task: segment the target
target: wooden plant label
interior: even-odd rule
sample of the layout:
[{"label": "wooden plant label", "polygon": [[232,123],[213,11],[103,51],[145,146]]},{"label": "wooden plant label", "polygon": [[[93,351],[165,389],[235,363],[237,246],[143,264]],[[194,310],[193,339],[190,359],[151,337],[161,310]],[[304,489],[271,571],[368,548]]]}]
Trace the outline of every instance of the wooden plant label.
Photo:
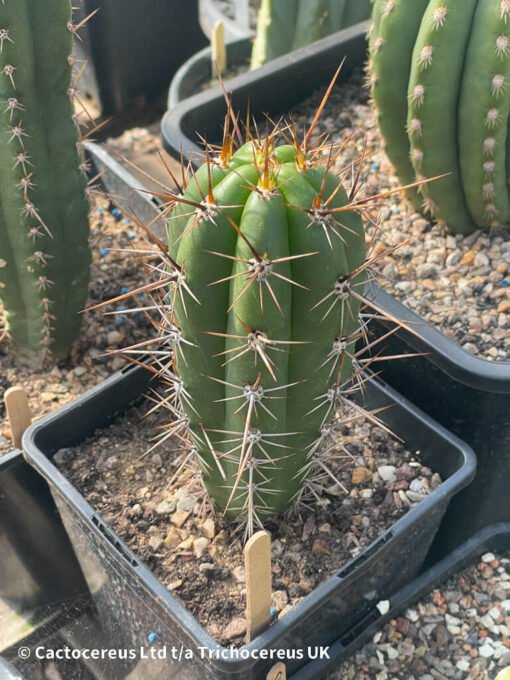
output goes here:
[{"label": "wooden plant label", "polygon": [[28,398],[24,389],[19,386],[15,386],[8,389],[5,393],[4,399],[9,423],[12,435],[14,448],[21,448],[21,442],[24,431],[31,425],[31,415]]},{"label": "wooden plant label", "polygon": [[244,549],[247,598],[247,642],[251,641],[268,627],[270,622],[271,596],[271,541],[270,534],[265,531],[259,531],[248,541]]}]

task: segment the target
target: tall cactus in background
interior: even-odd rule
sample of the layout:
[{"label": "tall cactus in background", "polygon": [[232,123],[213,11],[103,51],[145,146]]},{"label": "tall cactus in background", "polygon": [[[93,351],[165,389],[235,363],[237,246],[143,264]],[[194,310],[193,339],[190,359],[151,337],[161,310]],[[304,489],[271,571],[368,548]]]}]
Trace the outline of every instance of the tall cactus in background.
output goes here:
[{"label": "tall cactus in background", "polygon": [[77,148],[79,138],[72,102],[72,33],[70,0],[2,0],[0,10],[0,297],[6,313],[9,331],[21,355],[37,362],[50,353],[56,358],[66,355],[79,329],[81,311],[86,299],[90,265],[88,212],[84,166]]},{"label": "tall cactus in background", "polygon": [[403,182],[451,173],[448,177],[421,187],[421,196],[414,195],[415,202],[434,217],[447,223],[454,232],[469,233],[478,228],[488,229],[510,221],[510,206],[507,181],[507,135],[510,107],[510,0],[415,0],[411,3],[404,0],[375,0],[373,23],[370,40],[370,77],[372,92],[387,153]]},{"label": "tall cactus in background", "polygon": [[371,9],[371,0],[262,0],[259,13],[257,31],[252,54],[252,68],[256,68],[271,60],[292,50],[305,46],[330,34],[369,18]]}]

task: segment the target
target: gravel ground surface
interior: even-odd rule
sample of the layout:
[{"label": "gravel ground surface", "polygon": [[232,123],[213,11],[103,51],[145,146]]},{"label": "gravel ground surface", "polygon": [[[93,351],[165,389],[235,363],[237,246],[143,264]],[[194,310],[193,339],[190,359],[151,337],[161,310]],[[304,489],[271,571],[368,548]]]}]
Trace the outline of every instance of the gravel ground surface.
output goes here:
[{"label": "gravel ground surface", "polygon": [[330,675],[329,680],[444,680],[494,680],[499,670],[510,665],[510,555],[498,556],[492,553],[485,553],[477,564],[454,577],[400,617],[391,621],[342,668]]},{"label": "gravel ground surface", "polygon": [[[375,251],[408,242],[378,263],[380,284],[408,307],[440,329],[467,351],[492,360],[510,360],[510,231],[488,234],[479,231],[469,236],[453,236],[412,211],[402,193],[386,199],[380,213],[380,228]],[[328,131],[332,142],[351,141],[339,155],[337,166],[342,167],[361,155],[366,139],[368,155],[364,167],[365,186],[363,193],[368,196],[399,187],[399,183],[384,152],[375,117],[368,100],[368,91],[363,86],[363,75],[357,72],[347,84],[340,84],[334,89],[316,130],[316,136]],[[324,94],[324,88],[293,110],[299,129],[309,125]],[[369,235],[373,235],[374,229],[368,228]]]},{"label": "gravel ground surface", "polygon": [[[187,607],[218,641],[224,644],[235,642],[242,644],[246,627],[244,618],[245,592],[241,535],[233,524],[211,514],[194,469],[182,469],[181,442],[173,439],[146,455],[157,430],[168,423],[168,413],[161,410],[141,418],[148,406],[134,409],[106,430],[100,430],[94,438],[77,447],[57,452],[55,461],[63,473],[174,594],[180,597]],[[340,431],[329,465],[341,487],[325,474],[316,488],[318,499],[288,517],[266,524],[272,535],[274,606],[281,616],[319,584],[367,546],[441,483],[441,478],[419,462],[419,458],[377,426],[356,416]]]}]

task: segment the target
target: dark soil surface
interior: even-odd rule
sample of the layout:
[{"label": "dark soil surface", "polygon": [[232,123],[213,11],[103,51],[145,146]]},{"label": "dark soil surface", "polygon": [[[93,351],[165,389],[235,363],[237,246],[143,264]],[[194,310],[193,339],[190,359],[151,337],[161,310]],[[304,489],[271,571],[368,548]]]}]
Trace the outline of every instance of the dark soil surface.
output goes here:
[{"label": "dark soil surface", "polygon": [[[232,641],[242,642],[244,635],[245,586],[242,553],[243,535],[233,526],[212,513],[194,471],[181,468],[182,457],[171,442],[148,453],[157,426],[165,422],[165,415],[158,412],[142,417],[148,406],[133,409],[106,430],[98,431],[93,439],[74,449],[61,450],[55,457],[55,462],[92,505],[173,593],[181,598],[187,607],[218,641],[225,643]],[[376,425],[356,419],[346,426],[338,443],[337,461],[332,464],[332,471],[346,489],[326,484],[312,510],[304,506],[288,517],[271,523],[266,528],[272,533],[274,606],[281,616],[388,528],[441,482],[439,476],[421,465],[418,457]]]}]

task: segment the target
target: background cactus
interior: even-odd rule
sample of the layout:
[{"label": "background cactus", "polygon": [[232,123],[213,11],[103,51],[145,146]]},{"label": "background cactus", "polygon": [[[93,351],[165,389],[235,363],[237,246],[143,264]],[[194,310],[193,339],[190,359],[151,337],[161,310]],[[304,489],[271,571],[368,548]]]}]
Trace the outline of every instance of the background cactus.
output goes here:
[{"label": "background cactus", "polygon": [[79,329],[81,311],[86,299],[89,274],[90,254],[88,246],[88,204],[85,197],[85,165],[80,158],[77,146],[79,136],[70,95],[73,95],[71,58],[72,44],[71,5],[69,0],[3,0],[0,11],[0,295],[7,317],[9,331],[21,353],[33,360],[41,358],[51,352],[56,358],[66,354]]},{"label": "background cactus", "polygon": [[252,68],[256,68],[271,60],[292,50],[305,46],[330,34],[369,18],[371,9],[371,0],[262,0],[259,12],[257,31],[252,54]]},{"label": "background cactus", "polygon": [[415,204],[432,216],[447,223],[455,233],[469,233],[479,228],[487,229],[507,223],[510,218],[506,152],[510,105],[510,0],[416,0],[411,3],[404,0],[375,0],[371,33],[369,72],[372,92],[387,153],[402,181],[406,183],[451,172],[450,176],[420,187],[419,194],[411,195]]}]

